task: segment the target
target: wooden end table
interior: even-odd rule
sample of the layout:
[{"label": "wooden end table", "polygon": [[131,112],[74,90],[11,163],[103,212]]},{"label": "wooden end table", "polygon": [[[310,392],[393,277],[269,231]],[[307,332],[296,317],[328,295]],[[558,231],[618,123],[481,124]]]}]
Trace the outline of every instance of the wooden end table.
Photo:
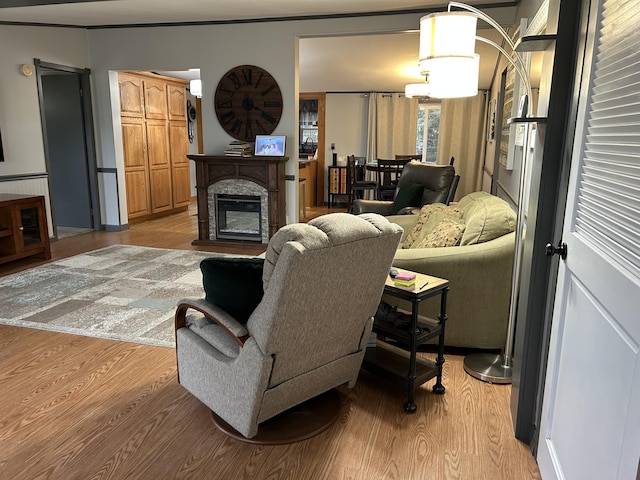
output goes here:
[{"label": "wooden end table", "polygon": [[[416,282],[414,288],[395,287],[392,277],[387,279],[384,289],[384,294],[410,301],[411,307],[409,326],[401,325],[397,326],[391,321],[376,317],[374,321],[373,331],[380,337],[395,340],[397,347],[379,339],[374,347],[367,348],[362,368],[408,387],[408,399],[404,406],[406,412],[413,413],[417,410],[414,393],[416,387],[435,377],[436,383],[432,389],[435,394],[444,394],[445,388],[442,384],[442,366],[444,362],[444,344],[445,324],[447,319],[446,308],[447,295],[449,288],[449,281],[441,278],[426,275],[397,268],[398,272],[416,273]],[[418,316],[419,302],[440,294],[440,312],[437,320]],[[435,362],[417,357],[417,347],[434,337],[438,337],[438,350]]]}]

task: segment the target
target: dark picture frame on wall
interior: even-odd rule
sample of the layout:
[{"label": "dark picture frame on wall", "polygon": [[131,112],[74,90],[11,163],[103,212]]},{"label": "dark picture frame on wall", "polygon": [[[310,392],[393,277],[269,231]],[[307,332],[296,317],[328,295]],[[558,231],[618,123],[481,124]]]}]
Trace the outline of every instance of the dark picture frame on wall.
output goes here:
[{"label": "dark picture frame on wall", "polygon": [[498,147],[499,161],[500,165],[506,170],[513,170],[514,156],[514,133],[515,125],[509,123],[508,120],[512,116],[516,71],[511,65],[504,70],[502,77],[501,100],[502,98],[501,113],[500,134]]},{"label": "dark picture frame on wall", "polygon": [[496,126],[496,118],[497,98],[493,98],[495,99],[490,100],[489,105],[487,121],[487,141],[492,142],[495,140]]},{"label": "dark picture frame on wall", "polygon": [[0,133],[0,162],[4,162],[4,155],[3,148],[2,139],[1,130]]}]

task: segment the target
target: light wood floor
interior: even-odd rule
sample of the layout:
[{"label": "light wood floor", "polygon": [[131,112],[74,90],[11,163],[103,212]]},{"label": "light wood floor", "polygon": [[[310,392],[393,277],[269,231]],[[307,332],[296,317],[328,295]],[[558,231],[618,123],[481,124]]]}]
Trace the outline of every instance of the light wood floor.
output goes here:
[{"label": "light wood floor", "polygon": [[[313,439],[290,445],[270,447],[256,446],[231,440],[214,428],[207,409],[177,383],[174,349],[162,348],[0,325],[0,479],[152,479],[276,480],[391,479],[403,480],[426,479],[540,479],[539,471],[528,447],[514,438],[509,410],[510,386],[486,384],[464,374],[461,356],[445,355],[443,383],[447,391],[441,396],[431,393],[432,380],[417,392],[418,412],[412,416],[402,411],[403,389],[363,371],[354,390],[340,388],[344,404],[339,420],[329,429]],[[166,248],[191,248],[196,224],[190,213],[136,225],[124,233],[93,232],[53,243],[53,260],[116,243],[128,243]],[[2,266],[1,275],[40,263],[32,260],[13,267]]]}]

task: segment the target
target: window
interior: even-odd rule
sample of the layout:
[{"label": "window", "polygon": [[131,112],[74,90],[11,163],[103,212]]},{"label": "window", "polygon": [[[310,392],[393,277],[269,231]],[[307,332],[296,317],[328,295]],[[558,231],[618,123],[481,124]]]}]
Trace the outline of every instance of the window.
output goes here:
[{"label": "window", "polygon": [[440,104],[428,104],[422,103],[419,105],[416,146],[416,154],[422,154],[422,159],[428,163],[436,163],[440,115]]}]

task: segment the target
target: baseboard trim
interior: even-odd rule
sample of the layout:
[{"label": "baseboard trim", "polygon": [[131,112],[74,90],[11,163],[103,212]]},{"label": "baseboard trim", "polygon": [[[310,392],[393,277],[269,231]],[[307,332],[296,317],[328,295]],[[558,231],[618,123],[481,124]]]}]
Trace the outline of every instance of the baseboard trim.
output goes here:
[{"label": "baseboard trim", "polygon": [[130,229],[129,228],[129,224],[117,225],[108,225],[102,224],[104,225],[101,225],[100,229],[108,232],[117,232]]}]

